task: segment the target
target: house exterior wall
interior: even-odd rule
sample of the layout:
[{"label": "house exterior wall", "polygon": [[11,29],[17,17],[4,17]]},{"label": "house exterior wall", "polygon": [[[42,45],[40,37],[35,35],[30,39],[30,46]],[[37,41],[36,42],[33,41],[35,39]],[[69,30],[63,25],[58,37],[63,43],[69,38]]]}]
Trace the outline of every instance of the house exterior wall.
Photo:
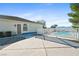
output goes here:
[{"label": "house exterior wall", "polygon": [[43,30],[43,25],[40,24],[30,23],[29,22],[28,27],[29,32],[37,32],[38,34],[42,34]]},{"label": "house exterior wall", "polygon": [[[0,19],[0,31],[12,31],[13,36],[15,34],[17,34],[17,26],[15,25],[20,24],[21,24],[21,33],[32,32],[36,32],[41,34],[43,29],[43,25],[41,24],[33,23],[29,22],[25,22],[13,20],[4,19]],[[23,31],[23,25],[26,24],[27,24],[27,31]]]}]

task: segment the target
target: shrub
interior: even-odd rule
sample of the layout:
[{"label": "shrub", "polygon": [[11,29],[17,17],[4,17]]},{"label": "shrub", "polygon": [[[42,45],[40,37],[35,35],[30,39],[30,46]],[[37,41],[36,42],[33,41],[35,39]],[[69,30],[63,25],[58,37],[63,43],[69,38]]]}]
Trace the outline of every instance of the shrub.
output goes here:
[{"label": "shrub", "polygon": [[4,37],[4,33],[2,32],[0,32],[0,38]]},{"label": "shrub", "polygon": [[7,31],[4,33],[5,37],[9,37],[13,34],[12,33],[11,31]]}]

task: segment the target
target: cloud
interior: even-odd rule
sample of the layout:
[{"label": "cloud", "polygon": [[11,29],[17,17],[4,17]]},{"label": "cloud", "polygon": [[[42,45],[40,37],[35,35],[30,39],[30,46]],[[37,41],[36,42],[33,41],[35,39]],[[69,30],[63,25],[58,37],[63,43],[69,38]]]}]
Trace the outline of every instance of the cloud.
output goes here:
[{"label": "cloud", "polygon": [[[48,27],[49,27],[54,24],[56,24],[60,26],[70,26],[71,24],[67,19],[67,17],[59,17],[52,15],[49,13],[50,14],[46,13],[45,12],[45,11],[41,9],[39,10],[32,11],[27,13],[28,12],[20,14],[16,16],[22,17],[26,19],[34,21],[41,20],[45,20]],[[65,20],[65,18],[66,18],[66,19]]]},{"label": "cloud", "polygon": [[25,13],[21,14],[17,15],[17,16],[24,17],[24,18],[34,15],[31,13]]},{"label": "cloud", "polygon": [[43,19],[43,14],[41,12],[44,10],[40,9],[39,10],[30,12],[26,13],[28,12],[24,13],[15,15],[17,16],[31,20],[36,21],[34,20],[39,20]]},{"label": "cloud", "polygon": [[50,27],[52,25],[57,24],[59,26],[71,26],[71,24],[67,19],[61,20],[56,19],[58,20],[53,20],[47,21],[47,26]]},{"label": "cloud", "polygon": [[51,17],[43,15],[39,14],[41,15],[34,13],[23,13],[25,14],[17,15],[26,19],[28,19],[34,21],[41,20],[45,20],[47,25],[47,27],[49,27],[54,24],[57,24],[59,26],[68,26],[72,24],[66,19],[59,19],[56,17],[49,16]]}]

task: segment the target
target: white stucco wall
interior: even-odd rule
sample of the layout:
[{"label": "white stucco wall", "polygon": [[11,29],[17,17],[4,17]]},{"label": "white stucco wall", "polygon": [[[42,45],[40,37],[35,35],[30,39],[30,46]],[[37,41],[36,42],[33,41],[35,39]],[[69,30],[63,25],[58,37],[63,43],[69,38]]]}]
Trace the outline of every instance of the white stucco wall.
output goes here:
[{"label": "white stucco wall", "polygon": [[[0,31],[12,31],[12,34],[17,34],[17,26],[14,25],[17,24],[21,24],[21,31],[22,33],[31,32],[36,32],[37,30],[38,33],[42,33],[42,31],[43,27],[42,29],[43,25],[34,23],[29,22],[25,22],[13,20],[1,19],[0,20]],[[29,31],[23,31],[23,24],[27,24],[28,30]]]}]

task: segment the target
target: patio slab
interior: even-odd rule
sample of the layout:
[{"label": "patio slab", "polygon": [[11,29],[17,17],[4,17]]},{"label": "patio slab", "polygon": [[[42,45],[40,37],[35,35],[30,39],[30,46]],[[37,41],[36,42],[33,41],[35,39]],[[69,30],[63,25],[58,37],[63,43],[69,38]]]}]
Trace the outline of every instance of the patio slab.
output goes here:
[{"label": "patio slab", "polygon": [[70,46],[65,45],[56,43],[49,41],[43,40],[43,42],[46,48],[70,48]]},{"label": "patio slab", "polygon": [[27,39],[14,43],[7,47],[1,50],[0,51],[0,56],[46,56],[46,52],[48,56],[52,56],[56,55],[55,56],[62,55],[66,56],[64,55],[71,55],[69,56],[74,55],[76,55],[74,56],[79,55],[79,49],[72,48],[72,47],[61,44],[56,43],[49,41],[44,40],[33,37],[28,39]]},{"label": "patio slab", "polygon": [[33,36],[32,38],[22,40],[18,42],[14,43],[4,49],[24,49],[37,48],[43,48],[42,41],[43,40],[37,39],[36,40]]},{"label": "patio slab", "polygon": [[49,56],[79,56],[79,49],[71,48],[52,48],[50,49],[46,49],[48,57]]},{"label": "patio slab", "polygon": [[0,53],[1,53],[0,56],[45,56],[45,52],[44,49],[19,49],[21,50],[17,49],[15,50],[5,50],[1,52]]}]

